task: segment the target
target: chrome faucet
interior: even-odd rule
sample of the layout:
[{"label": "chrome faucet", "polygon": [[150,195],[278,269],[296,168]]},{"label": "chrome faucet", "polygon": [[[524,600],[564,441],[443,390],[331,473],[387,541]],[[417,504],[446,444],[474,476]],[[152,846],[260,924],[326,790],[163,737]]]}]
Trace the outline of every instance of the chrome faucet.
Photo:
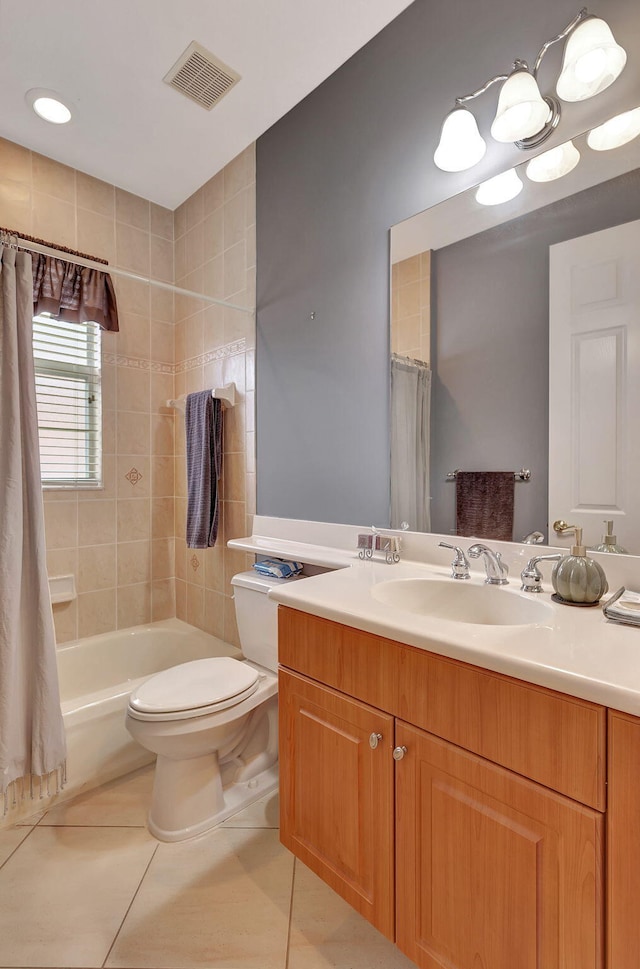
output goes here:
[{"label": "chrome faucet", "polygon": [[448,548],[455,551],[455,555],[451,567],[451,574],[454,579],[470,579],[470,566],[465,554],[461,548],[441,541],[438,546]]},{"label": "chrome faucet", "polygon": [[486,572],[485,583],[493,585],[500,585],[507,584],[508,566],[502,560],[501,553],[493,551],[485,545],[480,543],[476,543],[470,547],[467,551],[468,556],[472,558],[478,558],[483,555]]},{"label": "chrome faucet", "polygon": [[539,561],[559,561],[561,557],[560,553],[551,554],[535,556],[530,559],[521,573],[521,590],[526,592],[535,593],[539,593],[543,591],[542,586],[542,574],[538,568]]}]

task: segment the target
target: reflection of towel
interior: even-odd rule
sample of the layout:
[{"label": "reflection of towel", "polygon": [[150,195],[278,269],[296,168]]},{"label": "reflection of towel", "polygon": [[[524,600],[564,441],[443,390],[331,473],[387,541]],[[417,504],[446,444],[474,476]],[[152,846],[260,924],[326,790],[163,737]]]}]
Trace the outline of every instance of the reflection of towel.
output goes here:
[{"label": "reflection of towel", "polygon": [[514,472],[468,472],[458,471],[456,475],[456,535],[508,541],[513,540],[514,489],[515,481]]},{"label": "reflection of towel", "polygon": [[218,523],[218,493],[217,482],[220,475],[222,462],[222,410],[221,401],[212,397],[211,390],[187,395],[185,414],[188,498],[186,532],[186,540],[188,548],[206,548],[214,545],[217,537]]}]

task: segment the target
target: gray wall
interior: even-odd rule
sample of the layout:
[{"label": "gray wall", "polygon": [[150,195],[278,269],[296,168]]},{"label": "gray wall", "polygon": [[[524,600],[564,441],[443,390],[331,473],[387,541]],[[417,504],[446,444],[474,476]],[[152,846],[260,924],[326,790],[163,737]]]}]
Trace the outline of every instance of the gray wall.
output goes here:
[{"label": "gray wall", "polygon": [[488,470],[531,469],[531,482],[515,484],[514,535],[517,540],[535,529],[547,533],[548,461],[548,365],[549,245],[640,218],[640,170],[636,170],[510,222],[434,252],[432,258],[432,438],[431,461],[432,528],[436,533],[455,531],[455,487],[446,481],[446,473],[455,469]]},{"label": "gray wall", "polygon": [[[389,511],[388,359],[389,353],[389,226],[523,159],[517,149],[488,142],[487,156],[473,171],[450,176],[437,170],[432,160],[443,117],[458,96],[476,88],[494,73],[508,70],[513,57],[534,58],[542,43],[559,32],[579,9],[571,0],[495,0],[480,4],[473,0],[416,0],[403,14],[257,141],[257,505],[260,514],[359,524],[388,524]],[[640,18],[637,0],[608,0],[602,12],[630,55],[630,64],[615,85],[592,101],[563,106],[565,122],[560,140],[614,113],[613,104],[632,107],[639,88]],[[546,56],[539,80],[550,89],[560,65],[559,44]],[[489,93],[476,102],[478,122],[486,132],[497,100]]]}]

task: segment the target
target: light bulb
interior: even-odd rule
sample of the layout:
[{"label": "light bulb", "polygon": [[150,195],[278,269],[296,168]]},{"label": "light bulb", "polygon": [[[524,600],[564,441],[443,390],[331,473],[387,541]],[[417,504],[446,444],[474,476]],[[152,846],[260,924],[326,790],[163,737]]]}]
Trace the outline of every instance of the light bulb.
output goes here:
[{"label": "light bulb", "polygon": [[509,201],[514,198],[521,192],[523,185],[515,170],[511,169],[480,184],[476,192],[476,200],[483,205],[495,205]]},{"label": "light bulb", "polygon": [[434,162],[442,171],[453,172],[463,171],[472,167],[484,156],[486,149],[486,143],[479,133],[476,121],[472,113],[463,107],[456,107],[447,116],[443,124],[440,140],[434,156]]},{"label": "light bulb", "polygon": [[597,151],[604,151],[619,147],[631,141],[640,134],[640,106],[612,118],[603,124],[591,130],[587,136],[587,143],[590,148]]},{"label": "light bulb", "polygon": [[572,142],[568,141],[537,156],[530,161],[526,169],[526,174],[529,179],[535,182],[548,182],[564,176],[574,169],[580,160],[580,154]]}]

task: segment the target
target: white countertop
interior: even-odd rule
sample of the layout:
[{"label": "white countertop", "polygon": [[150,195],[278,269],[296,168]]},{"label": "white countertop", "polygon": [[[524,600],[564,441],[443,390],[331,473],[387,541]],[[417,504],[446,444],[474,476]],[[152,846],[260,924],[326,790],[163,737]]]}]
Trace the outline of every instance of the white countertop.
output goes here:
[{"label": "white countertop", "polygon": [[[612,623],[606,620],[600,607],[586,608],[563,606],[552,601],[549,592],[529,596],[550,605],[550,620],[542,624],[515,626],[462,623],[419,615],[378,601],[370,594],[374,584],[391,579],[424,577],[445,578],[451,574],[447,569],[407,562],[392,566],[377,562],[357,562],[350,567],[279,587],[269,594],[278,603],[368,632],[640,716],[640,629]],[[513,594],[519,584],[494,589],[497,594]],[[482,576],[474,576],[469,582],[482,585]]]},{"label": "white countertop", "polygon": [[[273,555],[335,570],[290,584],[283,583],[269,594],[275,601],[299,610],[381,636],[640,716],[640,628],[612,623],[604,618],[601,607],[583,608],[563,605],[552,602],[550,576],[553,563],[543,562],[543,594],[519,593],[519,574],[529,557],[559,550],[555,548],[488,541],[491,548],[501,552],[510,569],[509,585],[490,590],[498,594],[519,595],[548,604],[545,622],[526,625],[484,625],[450,621],[412,612],[380,601],[371,594],[374,584],[405,578],[449,578],[453,586],[459,585],[450,576],[451,551],[438,547],[441,540],[467,547],[472,540],[408,532],[402,536],[403,562],[389,566],[380,560],[360,561],[355,550],[358,532],[367,531],[367,527],[255,516],[253,536],[227,542],[231,546],[264,555]],[[605,567],[610,589],[603,601],[621,585],[640,591],[640,559],[637,555],[593,555]],[[473,561],[471,579],[460,584],[483,585],[484,571],[481,561]]]}]

